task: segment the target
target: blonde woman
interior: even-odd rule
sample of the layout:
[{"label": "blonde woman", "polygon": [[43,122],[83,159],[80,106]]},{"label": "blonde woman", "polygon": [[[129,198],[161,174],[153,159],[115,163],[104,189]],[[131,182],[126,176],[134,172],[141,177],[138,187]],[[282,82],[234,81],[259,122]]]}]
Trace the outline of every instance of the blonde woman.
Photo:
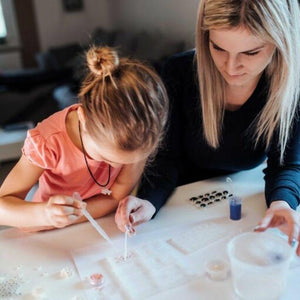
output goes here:
[{"label": "blonde woman", "polygon": [[[293,238],[299,241],[300,216],[295,210],[300,202],[300,127],[297,113],[300,93],[300,18],[298,0],[274,0],[270,1],[254,0],[200,0],[196,37],[196,49],[173,57],[165,65],[163,77],[170,97],[171,109],[165,150],[159,153],[152,167],[143,180],[139,193],[140,198],[149,200],[155,207],[156,211],[163,205],[176,186],[210,177],[253,168],[262,163],[267,157],[268,163],[265,173],[265,196],[269,208],[258,230],[263,230],[270,226],[276,226],[288,234],[291,242]],[[148,221],[154,214],[144,207],[144,201],[135,199],[121,201],[116,217],[120,228],[131,221],[127,217],[131,211],[135,222]],[[300,245],[296,251],[300,256]]]}]

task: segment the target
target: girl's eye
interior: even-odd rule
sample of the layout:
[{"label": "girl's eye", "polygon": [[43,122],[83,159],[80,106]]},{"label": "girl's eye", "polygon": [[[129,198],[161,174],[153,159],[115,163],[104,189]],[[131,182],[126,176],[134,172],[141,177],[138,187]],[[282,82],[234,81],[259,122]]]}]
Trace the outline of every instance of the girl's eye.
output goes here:
[{"label": "girl's eye", "polygon": [[253,56],[257,55],[260,51],[255,51],[257,52],[253,52],[243,53],[246,54],[248,56]]}]

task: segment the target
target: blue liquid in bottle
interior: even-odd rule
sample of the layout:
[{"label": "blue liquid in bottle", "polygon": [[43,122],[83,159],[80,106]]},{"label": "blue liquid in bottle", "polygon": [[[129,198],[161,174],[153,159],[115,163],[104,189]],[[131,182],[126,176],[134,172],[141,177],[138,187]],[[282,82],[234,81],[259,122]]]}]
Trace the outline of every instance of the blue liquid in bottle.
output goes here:
[{"label": "blue liquid in bottle", "polygon": [[240,197],[234,196],[229,199],[230,213],[230,219],[235,220],[239,220],[241,219],[241,215],[242,201]]}]

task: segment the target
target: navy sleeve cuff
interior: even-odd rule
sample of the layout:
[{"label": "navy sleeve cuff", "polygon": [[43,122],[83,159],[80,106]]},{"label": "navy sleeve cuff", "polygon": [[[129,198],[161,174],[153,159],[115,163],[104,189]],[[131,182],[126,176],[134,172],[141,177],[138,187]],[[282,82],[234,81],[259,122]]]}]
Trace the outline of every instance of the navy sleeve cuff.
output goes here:
[{"label": "navy sleeve cuff", "polygon": [[291,208],[295,210],[296,210],[298,205],[297,196],[296,196],[294,191],[288,188],[276,188],[278,189],[274,189],[268,196],[266,193],[266,198],[268,207],[269,207],[271,203],[278,200],[282,200],[288,203]]}]

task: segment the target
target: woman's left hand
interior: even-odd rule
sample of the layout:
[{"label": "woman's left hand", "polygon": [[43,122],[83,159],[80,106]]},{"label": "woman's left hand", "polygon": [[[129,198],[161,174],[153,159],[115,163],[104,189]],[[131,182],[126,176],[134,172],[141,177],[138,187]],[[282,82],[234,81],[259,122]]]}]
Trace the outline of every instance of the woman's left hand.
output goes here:
[{"label": "woman's left hand", "polygon": [[299,257],[300,255],[300,214],[292,209],[285,201],[275,201],[271,203],[270,207],[267,211],[265,216],[256,227],[254,231],[264,231],[268,228],[272,227],[276,227],[284,233],[289,236],[289,243],[291,244],[293,240],[299,242],[296,252]]}]

